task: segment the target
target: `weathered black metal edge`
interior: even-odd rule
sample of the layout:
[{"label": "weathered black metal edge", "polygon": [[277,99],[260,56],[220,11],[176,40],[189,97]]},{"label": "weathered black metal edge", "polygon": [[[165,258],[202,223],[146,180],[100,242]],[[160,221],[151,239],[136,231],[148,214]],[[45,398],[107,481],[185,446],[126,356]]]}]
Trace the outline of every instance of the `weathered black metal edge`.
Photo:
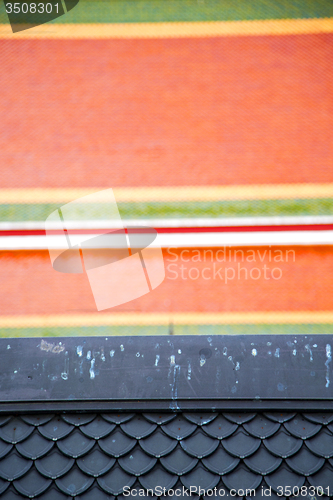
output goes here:
[{"label": "weathered black metal edge", "polygon": [[0,403],[0,414],[23,414],[46,413],[55,412],[59,413],[76,412],[82,413],[119,412],[146,412],[181,413],[185,411],[192,412],[213,412],[236,411],[248,412],[265,411],[293,411],[304,412],[308,411],[321,413],[333,411],[333,400],[329,401],[325,400],[272,400],[256,401],[243,399],[239,400],[207,400],[177,401],[177,405],[170,404],[170,400],[162,401],[94,401],[64,401],[66,400],[57,401],[41,402],[35,401]]},{"label": "weathered black metal edge", "polygon": [[30,338],[0,339],[0,411],[64,411],[125,411],[138,410],[147,411],[162,410],[177,411],[205,409],[228,410],[270,410],[274,409],[333,410],[332,335],[292,335],[161,336],[131,337],[94,337]]}]

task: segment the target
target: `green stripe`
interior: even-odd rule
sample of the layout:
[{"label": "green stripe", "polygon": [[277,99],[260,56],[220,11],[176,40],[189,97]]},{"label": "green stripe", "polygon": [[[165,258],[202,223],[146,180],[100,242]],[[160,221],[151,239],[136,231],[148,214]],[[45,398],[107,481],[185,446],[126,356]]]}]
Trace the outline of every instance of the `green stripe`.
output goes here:
[{"label": "green stripe", "polygon": [[[123,219],[158,218],[192,218],[207,217],[211,218],[224,217],[276,216],[303,215],[333,215],[333,198],[319,198],[317,199],[258,200],[231,200],[218,202],[214,201],[210,202],[140,202],[130,203],[124,202],[118,203],[119,212]],[[0,222],[31,221],[43,221],[62,204],[2,204],[0,208]],[[107,211],[106,205],[91,205],[89,206],[90,214],[89,218],[97,220],[103,217]],[[87,218],[85,212],[78,211],[75,215],[78,220],[83,220]]]},{"label": "green stripe", "polygon": [[[333,324],[255,324],[239,324],[237,325],[174,325],[172,331],[174,335],[236,335],[287,334],[296,335],[301,334],[305,335],[328,334],[333,334]],[[65,337],[88,336],[99,336],[103,337],[118,336],[136,336],[159,335],[171,335],[168,326],[132,326],[120,325],[122,326],[74,327],[32,328],[0,328],[0,338],[33,337]]]},{"label": "green stripe", "polygon": [[[79,4],[67,14],[56,19],[54,23],[113,23],[136,22],[156,22],[230,20],[280,19],[287,18],[302,18],[333,17],[333,2],[329,0],[257,0],[253,2],[246,0],[121,0],[80,0]],[[8,23],[3,2],[0,2],[0,23]]]},{"label": "green stripe", "polygon": [[291,18],[329,17],[333,16],[333,3],[329,0],[300,0],[296,1],[280,0],[257,0],[253,2],[246,0],[141,0],[108,0],[104,1],[88,0],[81,0],[78,6],[65,16],[55,22],[90,23],[153,22],[191,21],[232,20],[276,19]]},{"label": "green stripe", "polygon": [[174,325],[174,334],[179,335],[242,335],[247,334],[249,335],[272,334],[276,335],[281,334],[290,334],[294,335],[301,334],[309,334],[313,335],[318,334],[333,334],[333,324],[236,324],[229,325]]},{"label": "green stripe", "polygon": [[153,335],[164,335],[168,334],[168,327],[164,325],[156,326],[143,326],[139,325],[135,326],[130,326],[118,325],[116,326],[98,326],[76,327],[62,327],[40,328],[0,328],[0,338],[29,337],[58,337],[97,336],[101,336],[105,337],[112,336],[136,335],[140,336]]}]

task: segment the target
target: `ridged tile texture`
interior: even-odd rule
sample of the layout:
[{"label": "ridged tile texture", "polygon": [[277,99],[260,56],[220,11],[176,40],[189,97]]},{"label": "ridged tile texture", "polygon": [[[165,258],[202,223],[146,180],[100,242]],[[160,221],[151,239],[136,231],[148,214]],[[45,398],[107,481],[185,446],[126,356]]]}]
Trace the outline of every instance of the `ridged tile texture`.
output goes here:
[{"label": "ridged tile texture", "polygon": [[[76,413],[13,415],[0,419],[0,494],[2,500],[17,500],[21,498],[37,498],[47,500],[61,500],[74,498],[99,500],[135,498],[123,494],[129,489],[141,496],[143,490],[161,488],[184,488],[196,487],[206,491],[210,489],[225,490],[224,498],[250,499],[249,490],[255,490],[255,498],[264,498],[263,489],[271,491],[270,499],[284,498],[279,487],[288,487],[296,493],[300,487],[309,494],[300,497],[311,498],[310,492],[321,485],[326,493],[333,495],[333,413],[304,413],[286,412],[246,413],[238,412],[166,413]],[[213,497],[201,495],[206,500]]]}]

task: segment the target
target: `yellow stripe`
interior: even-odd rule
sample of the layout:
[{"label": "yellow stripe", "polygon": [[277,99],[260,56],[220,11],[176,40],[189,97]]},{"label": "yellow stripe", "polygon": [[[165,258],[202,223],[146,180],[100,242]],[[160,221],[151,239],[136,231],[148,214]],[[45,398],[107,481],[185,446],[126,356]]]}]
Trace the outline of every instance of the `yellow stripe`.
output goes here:
[{"label": "yellow stripe", "polygon": [[143,325],[168,325],[171,323],[175,325],[206,325],[249,324],[307,324],[328,323],[333,324],[333,311],[296,311],[286,312],[270,311],[268,312],[217,313],[132,313],[96,314],[79,315],[11,316],[4,316],[0,317],[0,328],[33,328],[68,327],[97,326],[109,326],[124,325],[128,326]]},{"label": "yellow stripe", "polygon": [[[114,193],[118,202],[170,201],[201,201],[253,199],[269,199],[324,198],[333,196],[333,183],[325,184],[281,184],[277,185],[271,184],[267,185],[207,186],[159,187],[125,188],[114,188]],[[41,188],[33,189],[0,189],[0,204],[65,203],[86,195],[105,190],[105,187],[90,189],[83,188],[71,189],[45,189]],[[98,199],[103,203],[103,195]]]},{"label": "yellow stripe", "polygon": [[58,24],[46,24],[13,34],[9,24],[0,24],[0,38],[13,39],[103,39],[112,38],[116,39],[155,38],[202,37],[235,36],[266,35],[312,34],[317,33],[328,33],[333,31],[333,18],[319,18],[315,19],[292,19],[270,20],[238,21],[179,22],[141,23]]}]

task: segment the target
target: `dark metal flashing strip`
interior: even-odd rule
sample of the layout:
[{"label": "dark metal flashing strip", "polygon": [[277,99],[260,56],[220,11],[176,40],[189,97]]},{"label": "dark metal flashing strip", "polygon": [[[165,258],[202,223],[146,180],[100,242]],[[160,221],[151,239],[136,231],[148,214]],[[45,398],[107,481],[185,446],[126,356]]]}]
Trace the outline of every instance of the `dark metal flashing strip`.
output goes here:
[{"label": "dark metal flashing strip", "polygon": [[136,337],[93,337],[0,339],[0,412],[25,411],[123,411],[140,410],[144,411],[219,410],[333,410],[333,384],[332,357],[333,335],[226,335],[222,336],[158,336]]},{"label": "dark metal flashing strip", "polygon": [[69,401],[29,402],[18,402],[0,403],[0,414],[24,414],[47,413],[53,412],[60,413],[97,413],[101,412],[105,413],[112,412],[147,412],[151,413],[156,412],[170,413],[195,412],[225,412],[229,411],[246,412],[263,412],[267,411],[272,412],[276,411],[291,412],[303,412],[307,411],[323,413],[333,411],[333,401],[319,400],[266,400],[256,401],[243,399],[237,400],[216,400],[178,401],[177,406],[173,407],[169,401],[146,401],[76,401]]}]

